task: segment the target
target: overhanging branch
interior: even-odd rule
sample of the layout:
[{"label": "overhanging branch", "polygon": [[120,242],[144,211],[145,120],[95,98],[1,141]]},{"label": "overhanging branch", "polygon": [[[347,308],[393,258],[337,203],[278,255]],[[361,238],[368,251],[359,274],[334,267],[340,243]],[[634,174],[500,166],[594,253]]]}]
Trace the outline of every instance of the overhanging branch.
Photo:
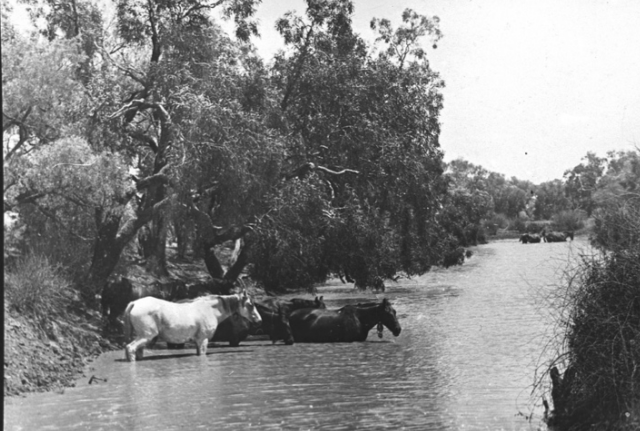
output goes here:
[{"label": "overhanging branch", "polygon": [[309,162],[302,165],[291,172],[283,176],[287,180],[295,177],[302,178],[312,171],[318,170],[331,175],[342,175],[347,173],[360,174],[360,172],[356,170],[350,169],[342,169],[338,171],[334,170],[328,168],[323,166],[317,165],[311,162]]},{"label": "overhanging branch", "polygon": [[136,182],[136,190],[140,191],[153,185],[164,184],[172,184],[171,178],[167,175],[170,165],[166,165],[157,173],[142,179]]}]

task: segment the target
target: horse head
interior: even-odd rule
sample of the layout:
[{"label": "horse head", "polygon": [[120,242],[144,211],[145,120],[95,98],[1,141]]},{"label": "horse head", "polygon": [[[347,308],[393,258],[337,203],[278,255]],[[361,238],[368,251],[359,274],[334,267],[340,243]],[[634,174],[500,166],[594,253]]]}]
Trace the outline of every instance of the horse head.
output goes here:
[{"label": "horse head", "polygon": [[256,326],[260,326],[262,322],[262,319],[257,309],[253,303],[250,296],[244,291],[239,295],[240,305],[239,310],[241,315],[250,321],[252,325]]},{"label": "horse head", "polygon": [[[380,322],[385,326],[397,337],[401,331],[401,327],[396,317],[396,311],[386,297],[385,297],[379,306],[380,317]],[[378,328],[380,334],[380,328]]]}]

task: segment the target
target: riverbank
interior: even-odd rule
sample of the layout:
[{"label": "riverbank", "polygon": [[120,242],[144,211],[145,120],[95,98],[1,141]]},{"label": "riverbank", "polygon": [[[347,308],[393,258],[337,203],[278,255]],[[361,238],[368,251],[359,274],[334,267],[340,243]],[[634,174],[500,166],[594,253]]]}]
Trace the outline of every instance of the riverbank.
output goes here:
[{"label": "riverbank", "polygon": [[61,391],[66,387],[74,386],[77,378],[82,375],[85,366],[102,353],[119,347],[101,335],[101,317],[97,311],[85,311],[80,309],[70,310],[63,317],[50,322],[44,328],[34,320],[16,313],[6,301],[4,307],[4,396],[13,396],[32,392]]}]

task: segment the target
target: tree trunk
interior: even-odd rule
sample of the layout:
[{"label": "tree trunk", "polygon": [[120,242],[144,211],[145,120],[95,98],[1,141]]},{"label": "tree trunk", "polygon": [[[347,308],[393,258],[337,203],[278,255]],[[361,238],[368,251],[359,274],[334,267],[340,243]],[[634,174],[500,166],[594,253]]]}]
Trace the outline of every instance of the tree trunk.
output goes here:
[{"label": "tree trunk", "polygon": [[240,243],[241,247],[236,260],[230,266],[224,276],[224,280],[237,280],[246,266],[249,262],[250,241],[245,240]]},{"label": "tree trunk", "polygon": [[147,246],[145,251],[150,252],[145,257],[146,261],[145,266],[146,270],[155,277],[168,277],[169,275],[167,268],[166,259],[167,222],[165,214],[161,212],[155,215],[149,225],[149,235],[147,239]]},{"label": "tree trunk", "polygon": [[224,276],[224,271],[214,251],[214,245],[209,243],[205,243],[204,248],[204,259],[205,265],[208,271],[212,278],[217,279],[222,279]]},{"label": "tree trunk", "polygon": [[191,237],[191,226],[188,222],[182,223],[174,219],[173,224],[176,239],[177,249],[177,254],[178,258],[182,259],[186,259],[186,254],[188,249]]},{"label": "tree trunk", "polygon": [[98,233],[94,249],[92,261],[85,283],[85,287],[82,292],[91,303],[95,298],[95,294],[100,293],[106,284],[109,277],[117,265],[121,254],[128,241],[136,234],[134,232],[127,237],[119,237],[118,233],[122,216],[111,211],[107,212],[102,220],[102,210],[97,210],[96,221],[98,225]]}]

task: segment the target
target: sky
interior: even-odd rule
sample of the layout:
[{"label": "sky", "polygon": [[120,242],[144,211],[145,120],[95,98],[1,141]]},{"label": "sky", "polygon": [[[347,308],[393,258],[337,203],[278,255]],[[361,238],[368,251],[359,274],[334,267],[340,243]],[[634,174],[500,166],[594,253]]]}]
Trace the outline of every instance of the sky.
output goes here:
[{"label": "sky", "polygon": [[[425,45],[432,68],[439,72],[445,82],[440,142],[447,161],[462,158],[493,171],[538,183],[561,178],[564,172],[579,164],[589,150],[603,157],[609,150],[632,150],[640,145],[640,0],[355,0],[354,29],[366,40],[373,43],[375,36],[368,24],[373,17],[390,19],[396,28],[400,23],[402,10],[410,8],[423,15],[438,16],[443,36],[435,50],[426,39]],[[258,10],[261,38],[253,41],[263,57],[268,60],[283,44],[274,27],[275,20],[290,9],[304,14],[304,0],[264,0]]]},{"label": "sky", "polygon": [[[371,18],[389,18],[396,28],[400,23],[402,11],[408,7],[423,15],[438,16],[443,36],[435,50],[427,39],[424,44],[431,65],[445,82],[440,142],[447,161],[462,157],[489,170],[537,183],[561,178],[564,172],[579,164],[589,150],[603,157],[607,151],[640,149],[640,0],[355,0],[354,30],[372,44],[376,36],[369,26]],[[291,9],[304,14],[305,0],[263,0],[257,11],[261,36],[253,41],[263,58],[269,60],[284,44],[275,29],[275,20]]]}]

